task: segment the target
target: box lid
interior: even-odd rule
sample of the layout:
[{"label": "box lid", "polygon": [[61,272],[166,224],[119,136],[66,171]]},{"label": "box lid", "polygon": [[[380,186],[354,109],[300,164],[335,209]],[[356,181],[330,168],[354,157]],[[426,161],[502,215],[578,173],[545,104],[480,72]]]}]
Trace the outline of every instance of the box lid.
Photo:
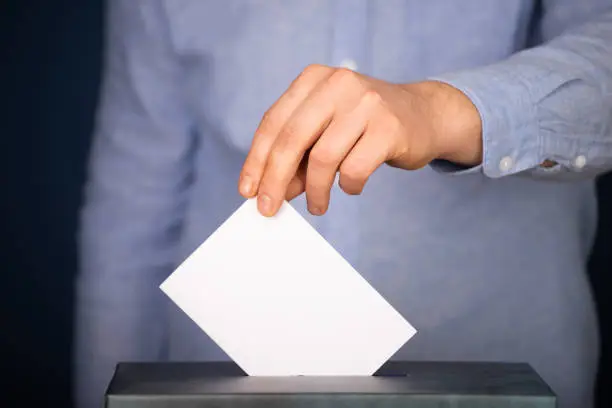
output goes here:
[{"label": "box lid", "polygon": [[161,363],[119,363],[107,392],[107,396],[192,395],[333,394],[361,394],[466,395],[554,397],[552,390],[528,364],[515,363],[459,362],[416,362],[388,361],[374,376],[316,377],[306,376],[284,377],[248,377],[234,362],[183,362]]}]

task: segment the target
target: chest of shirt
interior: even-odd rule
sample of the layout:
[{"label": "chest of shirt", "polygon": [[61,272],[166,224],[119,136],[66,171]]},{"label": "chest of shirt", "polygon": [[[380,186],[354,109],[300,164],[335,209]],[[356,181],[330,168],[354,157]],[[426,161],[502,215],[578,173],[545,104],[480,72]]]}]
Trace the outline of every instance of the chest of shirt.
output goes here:
[{"label": "chest of shirt", "polygon": [[427,2],[419,0],[388,0],[384,1],[356,0],[230,0],[218,1],[183,0],[169,2],[165,5],[174,47],[185,69],[185,88],[200,128],[211,129],[241,151],[247,151],[252,135],[262,115],[306,66],[315,63],[347,67],[388,81],[401,82],[417,80],[430,75],[497,62],[526,45],[535,5],[535,0],[436,0]]}]

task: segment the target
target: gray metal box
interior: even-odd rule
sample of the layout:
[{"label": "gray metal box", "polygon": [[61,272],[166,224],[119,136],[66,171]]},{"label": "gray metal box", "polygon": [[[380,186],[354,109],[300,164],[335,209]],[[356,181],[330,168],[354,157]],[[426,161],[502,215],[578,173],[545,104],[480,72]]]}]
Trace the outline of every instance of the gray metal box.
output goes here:
[{"label": "gray metal box", "polygon": [[229,362],[187,363],[123,363],[118,365],[105,397],[105,408],[348,408],[556,408],[556,398],[552,390],[529,365],[513,363],[449,362],[411,362],[389,361],[374,376],[358,377],[319,377],[307,376],[285,377],[248,377],[236,364]]}]

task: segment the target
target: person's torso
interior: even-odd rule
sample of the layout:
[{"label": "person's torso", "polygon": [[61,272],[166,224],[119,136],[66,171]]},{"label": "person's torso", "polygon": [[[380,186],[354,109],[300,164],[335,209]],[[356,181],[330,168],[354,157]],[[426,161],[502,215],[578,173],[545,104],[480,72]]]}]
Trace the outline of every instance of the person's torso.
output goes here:
[{"label": "person's torso", "polygon": [[[456,177],[440,174],[428,168],[412,172],[382,167],[371,177],[362,196],[349,197],[334,186],[329,214],[319,218],[308,216],[302,196],[292,203],[343,256],[420,331],[398,356],[414,358],[455,359],[531,359],[535,366],[559,359],[557,370],[575,370],[575,365],[592,368],[596,329],[584,267],[594,230],[596,209],[593,184],[538,181],[519,176],[493,180],[478,174]],[[185,223],[183,244],[177,262],[181,261],[214,231],[242,202],[237,192],[238,174],[261,116],[308,64],[346,65],[368,75],[394,82],[414,81],[430,75],[497,62],[528,45],[535,1],[526,0],[498,0],[440,1],[397,0],[379,1],[357,0],[234,0],[216,1],[186,0],[165,3],[173,42],[185,69],[185,88],[199,136],[195,180]],[[203,347],[200,331],[179,311],[174,310],[170,353],[172,358],[218,358],[223,354],[212,346]]]}]

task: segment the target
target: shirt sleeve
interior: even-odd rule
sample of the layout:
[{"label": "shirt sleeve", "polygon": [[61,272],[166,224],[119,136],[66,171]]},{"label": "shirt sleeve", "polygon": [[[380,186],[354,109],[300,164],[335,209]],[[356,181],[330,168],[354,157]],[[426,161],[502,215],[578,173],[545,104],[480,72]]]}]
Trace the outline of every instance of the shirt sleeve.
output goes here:
[{"label": "shirt sleeve", "polygon": [[483,133],[483,160],[481,165],[471,168],[460,168],[448,162],[436,161],[431,164],[436,170],[453,174],[481,173],[492,179],[517,174],[530,177],[557,180],[581,180],[595,177],[612,169],[612,1],[544,0],[540,29],[541,44],[517,53],[503,61],[479,68],[441,75],[430,79],[444,82],[460,90],[470,98],[480,113]]},{"label": "shirt sleeve", "polygon": [[192,161],[190,155],[193,140],[187,106],[183,99],[180,66],[172,48],[165,13],[159,0],[109,0],[107,7],[107,24],[105,66],[89,165],[79,236],[80,268],[76,284],[75,401],[79,408],[99,407],[116,363],[122,361],[155,360],[162,357],[166,323],[161,309],[166,300],[158,287],[174,266],[176,248],[190,185]]}]

